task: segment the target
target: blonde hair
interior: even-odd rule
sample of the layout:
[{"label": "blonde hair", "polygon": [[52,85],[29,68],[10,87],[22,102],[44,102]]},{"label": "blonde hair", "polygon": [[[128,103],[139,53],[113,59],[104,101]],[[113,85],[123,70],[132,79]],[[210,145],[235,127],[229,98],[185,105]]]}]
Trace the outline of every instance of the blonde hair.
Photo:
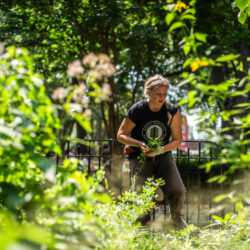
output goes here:
[{"label": "blonde hair", "polygon": [[169,86],[169,82],[166,78],[159,74],[157,74],[153,76],[148,78],[144,86],[144,96],[147,97],[148,97],[148,93],[154,89],[162,86],[166,87],[168,90]]}]

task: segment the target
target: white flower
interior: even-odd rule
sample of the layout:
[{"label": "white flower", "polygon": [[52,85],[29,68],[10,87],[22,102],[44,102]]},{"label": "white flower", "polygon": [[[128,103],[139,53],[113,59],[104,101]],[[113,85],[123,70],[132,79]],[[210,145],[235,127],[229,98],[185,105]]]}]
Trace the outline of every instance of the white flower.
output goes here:
[{"label": "white flower", "polygon": [[65,88],[61,87],[59,87],[55,89],[52,95],[52,99],[55,100],[59,100],[63,99],[67,96],[67,92]]},{"label": "white flower", "polygon": [[91,118],[92,112],[90,109],[86,109],[84,112],[84,116],[88,118]]},{"label": "white flower", "polygon": [[83,74],[84,70],[81,64],[81,61],[80,60],[77,60],[73,61],[74,62],[68,64],[67,75],[70,77],[76,77],[80,75],[81,74]]},{"label": "white flower", "polygon": [[102,74],[102,76],[107,76],[109,77],[115,74],[115,69],[113,65],[109,63],[105,63],[103,64],[99,64],[96,66],[96,70]]},{"label": "white flower", "polygon": [[96,64],[98,60],[98,58],[95,54],[91,53],[86,55],[85,55],[82,61],[84,65],[85,64],[89,65],[91,68],[95,67]]},{"label": "white flower", "polygon": [[80,104],[83,105],[81,106],[85,108],[88,107],[89,102],[89,98],[87,96],[83,96],[80,101]]},{"label": "white flower", "polygon": [[88,73],[88,74],[90,77],[95,79],[96,80],[101,80],[102,79],[102,75],[100,71],[96,70],[90,70]]},{"label": "white flower", "polygon": [[101,93],[101,97],[99,97],[103,100],[108,100],[111,95],[112,95],[112,91],[110,85],[111,84],[105,83],[104,83],[102,87]]},{"label": "white flower", "polygon": [[100,64],[105,63],[110,63],[110,57],[107,55],[102,53],[98,55],[99,63],[102,63]]},{"label": "white flower", "polygon": [[35,85],[37,86],[41,86],[43,83],[42,79],[38,77],[33,77],[32,79]]},{"label": "white flower", "polygon": [[82,98],[85,94],[86,87],[85,84],[81,83],[80,82],[79,86],[76,87],[73,91],[73,99],[76,101]]},{"label": "white flower", "polygon": [[20,65],[20,63],[17,59],[13,59],[13,61],[12,59],[10,63],[12,67],[16,67],[16,66]]}]

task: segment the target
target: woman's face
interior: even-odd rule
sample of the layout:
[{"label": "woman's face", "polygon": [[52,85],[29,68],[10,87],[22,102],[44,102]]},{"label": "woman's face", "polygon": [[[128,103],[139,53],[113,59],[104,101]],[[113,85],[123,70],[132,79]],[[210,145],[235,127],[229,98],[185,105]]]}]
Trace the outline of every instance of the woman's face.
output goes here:
[{"label": "woman's face", "polygon": [[149,98],[149,102],[152,102],[150,103],[156,106],[160,106],[166,101],[167,93],[168,90],[167,87],[163,86],[156,88],[149,92],[148,94]]}]

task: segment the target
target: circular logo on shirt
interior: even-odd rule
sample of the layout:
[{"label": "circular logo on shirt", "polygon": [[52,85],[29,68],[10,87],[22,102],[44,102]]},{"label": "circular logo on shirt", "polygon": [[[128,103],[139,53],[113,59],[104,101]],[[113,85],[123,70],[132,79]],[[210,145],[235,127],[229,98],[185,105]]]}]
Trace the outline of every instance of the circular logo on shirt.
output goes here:
[{"label": "circular logo on shirt", "polygon": [[143,138],[147,141],[154,138],[160,138],[158,139],[163,140],[165,138],[166,134],[166,128],[163,123],[162,123],[159,121],[153,121],[146,123],[142,130],[142,134]]}]

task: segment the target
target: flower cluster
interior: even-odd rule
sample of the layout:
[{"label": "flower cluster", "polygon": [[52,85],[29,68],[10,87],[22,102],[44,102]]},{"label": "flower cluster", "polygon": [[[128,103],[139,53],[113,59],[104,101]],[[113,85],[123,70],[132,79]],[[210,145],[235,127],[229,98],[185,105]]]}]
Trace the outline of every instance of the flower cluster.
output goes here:
[{"label": "flower cluster", "polygon": [[80,60],[77,60],[73,61],[74,62],[68,64],[67,75],[70,77],[79,77],[82,73],[83,75],[84,69],[82,65]]},{"label": "flower cluster", "polygon": [[110,58],[108,55],[101,53],[103,54],[96,55],[92,53],[85,55],[82,61],[84,65],[88,65],[90,69],[90,70],[88,73],[88,75],[96,80],[100,80],[104,77],[110,77],[114,75],[115,73],[115,68],[113,64],[111,63]]},{"label": "flower cluster", "polygon": [[[96,55],[91,53],[84,56],[82,60],[76,60],[68,64],[67,75],[72,78],[76,78],[78,80],[79,84],[65,88],[63,87],[59,87],[55,89],[52,95],[52,99],[56,101],[64,102],[64,106],[68,113],[71,113],[75,118],[79,118],[78,114],[83,114],[86,118],[90,118],[92,113],[90,109],[88,109],[89,101],[89,96],[93,96],[97,97],[102,101],[108,101],[112,93],[111,87],[109,83],[103,82],[109,77],[113,76],[115,73],[115,68],[111,62],[110,58],[107,54],[102,54]],[[89,83],[94,89],[94,91],[89,91],[87,96],[86,84],[81,82],[84,79],[88,79]],[[97,81],[98,84],[94,83]],[[83,75],[85,72],[85,76]]]}]

